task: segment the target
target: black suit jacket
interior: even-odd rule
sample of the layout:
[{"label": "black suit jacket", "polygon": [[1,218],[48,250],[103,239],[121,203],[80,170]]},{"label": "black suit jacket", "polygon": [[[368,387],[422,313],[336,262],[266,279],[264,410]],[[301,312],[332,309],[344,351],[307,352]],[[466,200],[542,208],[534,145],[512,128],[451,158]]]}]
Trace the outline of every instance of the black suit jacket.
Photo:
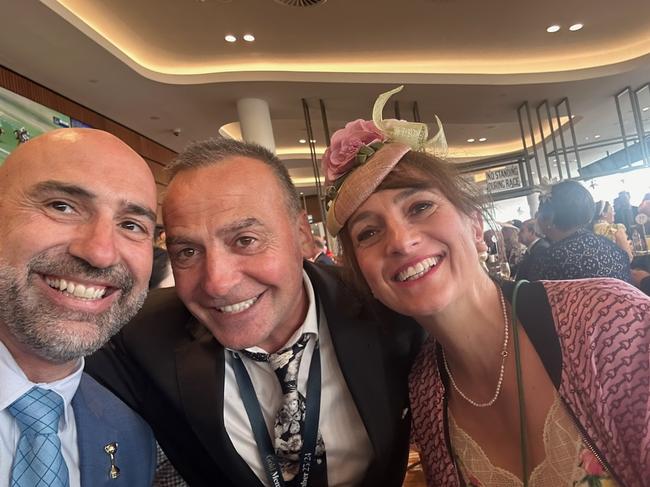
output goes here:
[{"label": "black suit jacket", "polygon": [[526,251],[519,265],[515,280],[529,279],[529,276],[533,260],[539,257],[546,249],[550,247],[550,243],[544,238],[540,238],[529,248]]},{"label": "black suit jacket", "polygon": [[[140,314],[101,350],[87,360],[86,370],[119,396],[147,420],[170,460],[191,486],[261,486],[259,479],[237,453],[226,432],[223,420],[224,349],[209,332],[192,317],[171,288],[152,292]],[[323,307],[339,364],[373,446],[373,456],[362,486],[401,486],[405,471],[409,441],[410,423],[407,376],[422,339],[422,331],[415,323],[376,305],[365,304],[337,278],[335,272],[305,262],[305,267]],[[321,411],[321,417],[327,418],[327,411]]]}]

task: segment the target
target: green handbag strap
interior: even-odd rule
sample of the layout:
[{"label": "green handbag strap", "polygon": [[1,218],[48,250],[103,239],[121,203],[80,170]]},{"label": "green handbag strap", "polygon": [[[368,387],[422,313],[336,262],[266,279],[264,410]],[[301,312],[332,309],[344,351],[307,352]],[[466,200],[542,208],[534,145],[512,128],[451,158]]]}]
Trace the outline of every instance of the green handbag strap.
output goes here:
[{"label": "green handbag strap", "polygon": [[520,432],[520,448],[522,465],[523,483],[524,487],[528,486],[527,442],[525,407],[525,402],[521,366],[521,358],[520,353],[516,306],[518,292],[521,285],[530,281],[520,280],[515,285],[512,297],[512,323],[514,347],[517,385],[518,390],[519,408]]}]

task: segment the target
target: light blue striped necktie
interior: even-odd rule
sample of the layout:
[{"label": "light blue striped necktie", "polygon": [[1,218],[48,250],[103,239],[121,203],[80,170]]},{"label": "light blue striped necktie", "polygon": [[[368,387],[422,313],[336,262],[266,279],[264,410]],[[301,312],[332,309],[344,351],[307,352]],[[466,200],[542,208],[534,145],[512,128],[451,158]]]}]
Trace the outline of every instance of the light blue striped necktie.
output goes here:
[{"label": "light blue striped necktie", "polygon": [[9,406],[8,410],[15,417],[21,432],[13,463],[10,487],[69,487],[69,479],[68,470],[62,455],[60,438],[58,436],[58,427],[60,418],[63,411],[63,400],[58,394],[50,390],[34,387]]}]

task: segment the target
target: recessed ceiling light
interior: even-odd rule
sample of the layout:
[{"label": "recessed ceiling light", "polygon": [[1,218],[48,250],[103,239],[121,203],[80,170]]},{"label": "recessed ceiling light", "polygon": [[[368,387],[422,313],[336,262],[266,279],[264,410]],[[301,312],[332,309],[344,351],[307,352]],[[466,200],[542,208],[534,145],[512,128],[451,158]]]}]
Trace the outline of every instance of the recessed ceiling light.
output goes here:
[{"label": "recessed ceiling light", "polygon": [[245,34],[243,37],[244,41],[251,42],[255,41],[255,37],[251,34]]},{"label": "recessed ceiling light", "polygon": [[561,27],[559,25],[555,24],[553,25],[551,25],[545,30],[549,33],[554,33],[559,31]]},{"label": "recessed ceiling light", "polygon": [[577,31],[583,28],[583,24],[581,23],[578,23],[571,25],[569,28],[570,31]]},{"label": "recessed ceiling light", "polygon": [[595,139],[599,139],[601,136],[597,134],[595,135],[594,136]]},{"label": "recessed ceiling light", "polygon": [[475,142],[475,139],[474,138],[470,138],[466,140],[468,141],[467,142],[471,143]]},{"label": "recessed ceiling light", "polygon": [[643,111],[645,112],[649,110],[650,108],[650,107],[643,107],[642,110]]},{"label": "recessed ceiling light", "polygon": [[585,140],[589,140],[589,137],[587,136],[586,135]]},{"label": "recessed ceiling light", "polygon": [[571,115],[572,120],[574,117],[575,119],[575,115]]},{"label": "recessed ceiling light", "polygon": [[488,138],[482,137],[477,140],[480,142],[485,142],[487,139]]},{"label": "recessed ceiling light", "polygon": [[316,140],[314,139],[310,139],[310,142],[315,144],[316,142]]},{"label": "recessed ceiling light", "polygon": [[299,141],[297,141],[301,144],[305,144],[306,143],[306,139],[299,139]]},{"label": "recessed ceiling light", "polygon": [[233,35],[230,34],[226,35],[224,39],[228,42],[232,43],[236,42],[237,38]]}]

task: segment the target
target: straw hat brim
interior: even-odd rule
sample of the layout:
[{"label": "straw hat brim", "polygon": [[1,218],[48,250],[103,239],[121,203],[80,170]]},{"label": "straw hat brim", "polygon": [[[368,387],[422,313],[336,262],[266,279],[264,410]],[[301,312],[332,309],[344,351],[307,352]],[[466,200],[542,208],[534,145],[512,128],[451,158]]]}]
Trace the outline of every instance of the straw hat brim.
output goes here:
[{"label": "straw hat brim", "polygon": [[346,178],[327,212],[327,228],[331,235],[336,236],[351,216],[367,199],[376,189],[406,153],[412,150],[410,146],[399,143],[386,143],[363,164],[354,169]]}]

